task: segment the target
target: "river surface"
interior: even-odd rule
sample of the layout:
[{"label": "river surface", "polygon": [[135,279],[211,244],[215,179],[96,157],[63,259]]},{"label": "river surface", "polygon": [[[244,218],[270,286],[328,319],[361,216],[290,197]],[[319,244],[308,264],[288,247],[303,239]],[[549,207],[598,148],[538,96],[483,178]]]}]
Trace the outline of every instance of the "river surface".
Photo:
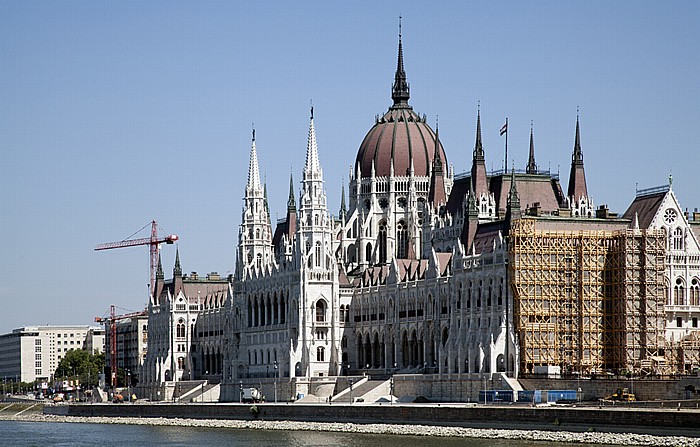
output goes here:
[{"label": "river surface", "polygon": [[0,421],[0,446],[16,447],[75,446],[110,446],[129,447],[156,446],[179,447],[190,446],[213,447],[226,446],[249,447],[298,446],[366,447],[409,447],[414,446],[429,447],[475,447],[479,446],[500,447],[559,447],[568,445],[581,447],[592,446],[585,444],[573,444],[495,439],[452,438],[359,434],[324,432],[265,430],[254,430],[157,426],[97,424],[81,423],[60,423]]}]

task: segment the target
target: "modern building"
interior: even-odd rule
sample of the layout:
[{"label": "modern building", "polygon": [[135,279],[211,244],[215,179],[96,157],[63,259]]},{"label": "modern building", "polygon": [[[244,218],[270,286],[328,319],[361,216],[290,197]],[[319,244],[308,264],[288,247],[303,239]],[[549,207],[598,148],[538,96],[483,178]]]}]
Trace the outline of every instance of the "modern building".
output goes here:
[{"label": "modern building", "polygon": [[50,380],[62,358],[70,351],[79,349],[100,352],[104,351],[104,330],[98,327],[88,326],[48,326],[29,326],[16,329],[9,333],[0,335],[0,377],[15,381],[30,382],[37,380]]},{"label": "modern building", "polygon": [[299,196],[291,177],[286,216],[272,225],[265,184],[261,183],[255,137],[253,133],[234,275],[230,278],[182,276],[179,251],[172,279],[166,281],[159,265],[155,292],[149,304],[149,346],[143,373],[144,385],[154,389],[167,382],[205,378],[221,382],[222,400],[237,400],[243,380],[284,377],[295,395],[295,385],[313,378],[363,374],[454,375],[473,379],[500,373],[512,377],[556,368],[560,372],[591,374],[608,371],[650,376],[699,367],[697,326],[700,255],[696,225],[682,211],[670,187],[640,192],[622,218],[603,205],[596,207],[588,193],[578,116],[576,121],[568,186],[563,188],[558,175],[538,168],[531,130],[528,163],[523,169],[487,173],[479,111],[470,172],[455,174],[436,130],[409,104],[410,92],[403,62],[401,37],[389,111],[378,117],[360,145],[338,215],[329,211],[312,108]]}]

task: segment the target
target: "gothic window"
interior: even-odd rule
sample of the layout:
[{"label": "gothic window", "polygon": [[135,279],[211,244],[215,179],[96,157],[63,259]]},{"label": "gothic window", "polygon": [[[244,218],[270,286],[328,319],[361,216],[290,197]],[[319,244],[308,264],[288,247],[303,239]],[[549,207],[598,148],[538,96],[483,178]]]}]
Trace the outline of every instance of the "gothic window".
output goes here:
[{"label": "gothic window", "polygon": [[262,266],[262,256],[261,254],[257,254],[256,259],[256,263],[259,270]]},{"label": "gothic window", "polygon": [[255,233],[255,237],[256,239],[260,239],[260,229],[256,229]]},{"label": "gothic window", "polygon": [[684,292],[685,294],[684,288],[683,281],[681,278],[677,278],[676,283],[674,287],[674,305],[683,305],[684,303]]},{"label": "gothic window", "polygon": [[316,214],[314,217],[314,225],[318,226],[319,224],[319,216]]},{"label": "gothic window", "polygon": [[315,249],[315,263],[316,267],[320,267],[321,263],[321,247],[320,242],[316,242]]},{"label": "gothic window", "polygon": [[684,240],[683,229],[679,227],[674,230],[673,243],[673,249],[676,250],[683,250],[684,248]]},{"label": "gothic window", "polygon": [[694,278],[691,282],[690,293],[690,305],[696,306],[700,305],[700,282],[698,278]]},{"label": "gothic window", "polygon": [[397,243],[396,254],[397,258],[402,259],[406,259],[408,256],[408,232],[406,223],[403,220],[398,222],[397,227],[397,233],[396,237]]},{"label": "gothic window", "polygon": [[317,350],[317,361],[320,362],[324,362],[325,360],[325,351],[324,347],[318,347]]},{"label": "gothic window", "polygon": [[379,257],[379,262],[383,264],[387,262],[387,230],[386,221],[381,221],[379,225],[378,237]]},{"label": "gothic window", "polygon": [[381,200],[380,198],[379,204],[382,209],[386,209],[388,206],[388,201],[386,198],[382,198]]},{"label": "gothic window", "polygon": [[315,307],[316,319],[317,322],[325,322],[326,320],[326,306],[324,301],[322,300],[318,300]]},{"label": "gothic window", "polygon": [[367,262],[371,264],[372,262],[372,247],[371,243],[368,243],[366,246],[366,250],[365,259]]},{"label": "gothic window", "polygon": [[185,366],[184,361],[184,357],[178,357],[178,369],[184,369]]},{"label": "gothic window", "polygon": [[176,329],[176,334],[177,338],[185,338],[185,327],[184,320],[180,319],[178,323]]}]

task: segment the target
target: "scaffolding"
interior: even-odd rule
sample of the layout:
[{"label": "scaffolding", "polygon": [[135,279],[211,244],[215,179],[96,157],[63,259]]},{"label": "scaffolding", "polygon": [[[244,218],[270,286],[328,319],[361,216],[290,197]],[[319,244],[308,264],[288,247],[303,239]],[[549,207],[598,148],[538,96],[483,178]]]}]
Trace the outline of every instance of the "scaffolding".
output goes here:
[{"label": "scaffolding", "polygon": [[647,367],[646,361],[664,357],[664,320],[663,299],[665,239],[661,231],[625,230],[538,230],[536,219],[525,218],[513,222],[509,234],[510,276],[514,299],[513,317],[520,350],[520,370],[530,374],[539,366],[559,366],[563,373],[593,374],[607,371],[622,372],[640,372]]}]

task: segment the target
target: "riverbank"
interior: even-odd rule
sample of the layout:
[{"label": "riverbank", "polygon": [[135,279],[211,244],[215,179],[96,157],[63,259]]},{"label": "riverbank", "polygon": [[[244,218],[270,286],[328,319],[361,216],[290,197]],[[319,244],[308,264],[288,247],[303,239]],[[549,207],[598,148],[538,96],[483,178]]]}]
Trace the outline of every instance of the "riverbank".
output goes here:
[{"label": "riverbank", "polygon": [[10,413],[0,412],[0,421],[5,420],[32,422],[118,424],[207,428],[304,431],[334,432],[368,434],[404,435],[424,437],[430,436],[484,439],[503,439],[609,445],[688,447],[700,447],[700,438],[680,436],[659,436],[646,434],[583,432],[511,429],[451,427],[423,425],[334,423],[330,422],[309,422],[287,421],[202,419],[171,418],[105,417],[62,416],[26,412],[17,416]]}]

